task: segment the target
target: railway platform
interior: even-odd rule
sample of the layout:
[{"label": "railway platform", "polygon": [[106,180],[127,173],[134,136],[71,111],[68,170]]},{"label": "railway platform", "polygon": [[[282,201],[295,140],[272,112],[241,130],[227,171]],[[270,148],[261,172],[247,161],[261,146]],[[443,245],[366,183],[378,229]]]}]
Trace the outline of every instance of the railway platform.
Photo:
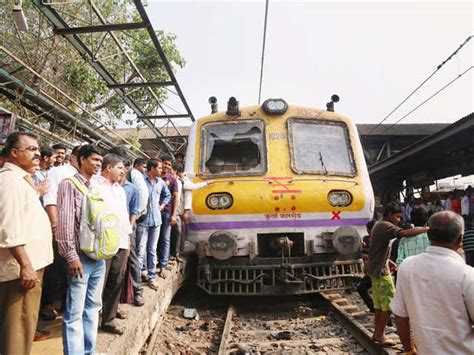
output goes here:
[{"label": "railway platform", "polygon": [[[104,332],[99,329],[97,343],[97,353],[104,354],[137,354],[160,320],[166,312],[174,296],[181,286],[187,277],[190,263],[187,261],[176,265],[168,274],[166,279],[159,279],[159,288],[155,291],[144,285],[144,293],[145,305],[141,307],[136,307],[130,304],[120,304],[120,309],[127,314],[127,319],[123,320],[117,320],[120,326],[124,328],[124,334],[120,336]],[[56,320],[48,322],[40,321],[40,328],[51,331],[52,336],[50,339],[33,343],[32,355],[40,355],[45,354],[54,355],[63,353],[61,329],[61,319],[59,316]]]}]

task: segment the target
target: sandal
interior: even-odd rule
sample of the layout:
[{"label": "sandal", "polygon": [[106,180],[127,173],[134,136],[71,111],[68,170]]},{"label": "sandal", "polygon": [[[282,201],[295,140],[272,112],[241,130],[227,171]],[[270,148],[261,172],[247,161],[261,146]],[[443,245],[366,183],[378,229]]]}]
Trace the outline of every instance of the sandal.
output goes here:
[{"label": "sandal", "polygon": [[372,339],[375,343],[384,347],[390,347],[396,345],[397,343],[391,339],[387,337],[385,337],[381,340],[375,339],[373,336]]},{"label": "sandal", "polygon": [[166,275],[165,271],[162,269],[158,272],[158,276],[161,278],[166,279],[167,276]]}]

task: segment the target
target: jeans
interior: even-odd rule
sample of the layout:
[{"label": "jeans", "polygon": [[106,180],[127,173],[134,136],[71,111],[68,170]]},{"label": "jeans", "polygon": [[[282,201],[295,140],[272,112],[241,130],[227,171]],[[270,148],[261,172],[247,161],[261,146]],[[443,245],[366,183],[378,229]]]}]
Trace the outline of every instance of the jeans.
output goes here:
[{"label": "jeans", "polygon": [[83,277],[72,277],[68,275],[68,286],[65,312],[63,315],[63,345],[65,354],[93,354],[95,352],[99,314],[102,304],[102,293],[105,276],[105,260],[93,260],[84,255],[79,255],[83,270]]},{"label": "jeans", "polygon": [[[138,257],[140,268],[143,271],[147,270],[149,279],[152,280],[156,278],[156,274],[157,256],[156,252],[157,248],[158,240],[160,232],[160,226],[156,226],[150,227],[146,226],[138,225],[136,233],[136,240],[138,252]],[[145,259],[146,257],[147,267],[145,267]]]},{"label": "jeans", "polygon": [[170,253],[170,241],[171,229],[170,220],[171,216],[167,211],[162,211],[161,218],[162,216],[162,222],[159,239],[158,246],[158,257],[159,261],[158,268],[165,268],[168,264]]}]

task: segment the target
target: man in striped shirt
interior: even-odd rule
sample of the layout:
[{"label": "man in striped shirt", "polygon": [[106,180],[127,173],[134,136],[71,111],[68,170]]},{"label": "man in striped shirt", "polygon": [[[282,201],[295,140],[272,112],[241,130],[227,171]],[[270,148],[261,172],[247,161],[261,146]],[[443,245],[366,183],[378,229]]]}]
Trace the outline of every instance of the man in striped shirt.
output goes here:
[{"label": "man in striped shirt", "polygon": [[[86,354],[95,353],[99,313],[102,305],[101,298],[105,276],[105,260],[94,260],[89,258],[79,250],[79,230],[84,196],[71,179],[64,179],[59,185],[57,198],[58,224],[56,235],[59,253],[67,261],[68,277],[68,286],[65,311],[63,315],[63,345],[65,354]],[[75,176],[81,183],[89,187],[91,183],[91,178],[101,170],[102,154],[98,147],[91,145],[85,145],[80,148],[77,157],[79,172]]]},{"label": "man in striped shirt", "polygon": [[469,220],[467,224],[466,222],[466,227],[464,232],[463,243],[463,247],[465,254],[466,259],[466,263],[472,267],[474,267],[474,230],[472,224],[472,220]]}]

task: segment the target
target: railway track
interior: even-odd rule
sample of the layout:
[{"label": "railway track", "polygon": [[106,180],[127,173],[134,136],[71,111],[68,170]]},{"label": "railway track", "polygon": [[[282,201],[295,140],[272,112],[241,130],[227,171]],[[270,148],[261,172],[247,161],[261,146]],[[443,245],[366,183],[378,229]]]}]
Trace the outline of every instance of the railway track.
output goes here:
[{"label": "railway track", "polygon": [[[283,353],[287,354],[330,353],[350,353],[359,352],[364,349],[358,345],[356,340],[331,315],[317,307],[316,312],[312,301],[302,301],[285,309],[286,304],[277,311],[273,305],[267,307],[259,305],[258,309],[252,311],[245,305],[231,305],[228,310],[220,344],[218,354],[262,354]],[[260,319],[255,322],[255,318]]]},{"label": "railway track", "polygon": [[353,297],[343,297],[338,293],[322,293],[318,296],[325,301],[331,308],[340,322],[344,324],[346,329],[350,332],[365,349],[370,354],[396,354],[404,351],[395,330],[393,327],[386,327],[386,333],[389,338],[397,343],[394,347],[384,347],[379,344],[375,343],[372,339],[374,320],[374,316],[370,312],[364,311],[356,304],[360,302],[356,295],[350,295]]},{"label": "railway track", "polygon": [[[360,309],[366,308],[358,304],[358,295],[325,294],[314,297],[263,298],[255,297],[237,298],[211,297],[186,291],[184,296],[170,307],[156,338],[149,344],[147,353],[214,354],[309,354],[316,353],[320,354],[349,353],[392,354],[402,351],[401,345],[391,348],[384,348],[370,340],[373,329],[373,315]],[[195,308],[199,316],[193,320],[185,319],[182,312],[187,308]],[[398,340],[393,328],[388,328],[388,337]]]}]

